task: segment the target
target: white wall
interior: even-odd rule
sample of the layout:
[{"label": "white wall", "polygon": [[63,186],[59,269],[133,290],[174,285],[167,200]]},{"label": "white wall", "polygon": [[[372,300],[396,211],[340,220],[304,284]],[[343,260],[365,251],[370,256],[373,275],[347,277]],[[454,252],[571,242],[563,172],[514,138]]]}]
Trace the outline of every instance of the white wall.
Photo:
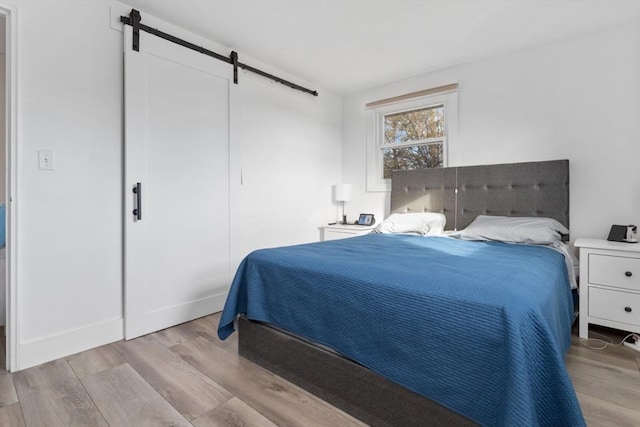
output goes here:
[{"label": "white wall", "polygon": [[[122,90],[122,32],[116,16],[129,13],[130,6],[108,1],[6,2],[15,7],[18,18],[18,200],[18,368],[23,368],[122,338],[123,294],[122,267],[123,227],[122,196],[123,151]],[[292,93],[291,89],[241,74],[241,150],[241,164],[245,178],[241,197],[242,209],[234,214],[241,218],[239,235],[232,236],[234,246],[243,254],[256,247],[312,241],[318,238],[318,225],[334,218],[336,209],[330,198],[331,185],[340,179],[341,98],[318,87],[320,97]],[[55,150],[55,171],[38,171],[37,152],[40,148]],[[211,42],[203,42],[211,50],[230,51]],[[144,22],[152,26],[155,21],[142,11]],[[279,73],[285,78],[301,81],[294,76]],[[242,61],[252,64],[251,58],[242,57]]]},{"label": "white wall", "polygon": [[[18,88],[17,171],[18,175],[17,212],[17,318],[18,360],[22,368],[48,359],[121,337],[122,316],[122,34],[109,28],[109,6],[103,2],[17,2]],[[55,171],[38,170],[38,152],[41,148],[55,151]]]},{"label": "white wall", "polygon": [[242,154],[243,181],[242,192],[242,251],[244,255],[252,249],[305,242],[318,241],[320,236],[318,227],[336,219],[336,206],[332,205],[332,185],[340,181],[341,163],[341,98],[323,89],[317,98],[301,92],[293,91],[245,74],[241,76],[242,132],[243,149]]},{"label": "white wall", "polygon": [[455,142],[457,158],[452,159],[450,165],[467,165],[549,160],[566,158],[570,159],[571,223],[572,237],[606,237],[611,224],[640,223],[640,29],[636,20],[610,29],[559,42],[544,45],[511,54],[448,68],[361,92],[345,97],[343,105],[343,176],[345,181],[354,183],[354,199],[350,204],[382,216],[389,211],[389,193],[365,193],[366,163],[366,115],[364,103],[453,82],[459,82],[459,101],[458,138]]}]

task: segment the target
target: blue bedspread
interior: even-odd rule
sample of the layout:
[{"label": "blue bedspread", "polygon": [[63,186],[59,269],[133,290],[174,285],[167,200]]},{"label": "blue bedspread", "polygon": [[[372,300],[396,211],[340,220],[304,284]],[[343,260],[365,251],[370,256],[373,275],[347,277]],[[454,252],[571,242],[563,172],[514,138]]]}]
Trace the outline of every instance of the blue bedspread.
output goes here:
[{"label": "blue bedspread", "polygon": [[486,426],[580,426],[585,424],[573,387],[564,364],[564,355],[569,347],[572,318],[572,301],[565,263],[561,254],[545,247],[464,241],[448,238],[371,234],[355,238],[256,251],[245,258],[237,271],[219,324],[218,335],[224,339],[233,332],[233,321],[238,313],[246,313],[249,319],[266,322],[330,347],[387,378]]}]

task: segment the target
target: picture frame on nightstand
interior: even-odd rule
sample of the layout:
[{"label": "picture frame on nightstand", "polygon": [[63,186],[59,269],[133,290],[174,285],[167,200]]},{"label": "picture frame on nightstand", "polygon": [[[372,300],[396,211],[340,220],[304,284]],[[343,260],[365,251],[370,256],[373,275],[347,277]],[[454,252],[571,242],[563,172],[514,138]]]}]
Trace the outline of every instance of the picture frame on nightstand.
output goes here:
[{"label": "picture frame on nightstand", "polygon": [[375,222],[375,218],[373,214],[361,213],[358,220],[356,224],[358,225],[365,226],[371,226],[376,223]]}]

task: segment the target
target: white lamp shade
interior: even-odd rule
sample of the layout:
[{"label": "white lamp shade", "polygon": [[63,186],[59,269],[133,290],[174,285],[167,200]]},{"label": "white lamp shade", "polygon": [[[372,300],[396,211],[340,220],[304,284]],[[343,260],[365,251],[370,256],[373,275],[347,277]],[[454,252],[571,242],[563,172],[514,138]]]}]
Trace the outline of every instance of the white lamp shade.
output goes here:
[{"label": "white lamp shade", "polygon": [[349,201],[351,198],[352,188],[351,184],[336,184],[335,187],[335,200],[338,201]]}]

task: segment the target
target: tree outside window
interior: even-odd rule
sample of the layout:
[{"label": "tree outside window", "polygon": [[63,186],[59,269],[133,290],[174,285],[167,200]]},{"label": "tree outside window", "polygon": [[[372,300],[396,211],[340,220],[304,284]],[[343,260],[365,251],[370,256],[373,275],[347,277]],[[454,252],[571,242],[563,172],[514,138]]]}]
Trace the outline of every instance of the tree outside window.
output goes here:
[{"label": "tree outside window", "polygon": [[383,130],[384,140],[381,145],[383,157],[383,179],[390,179],[392,170],[407,170],[440,167],[444,166],[444,148],[445,136],[444,105],[436,105],[428,107],[393,113],[384,115]]}]

